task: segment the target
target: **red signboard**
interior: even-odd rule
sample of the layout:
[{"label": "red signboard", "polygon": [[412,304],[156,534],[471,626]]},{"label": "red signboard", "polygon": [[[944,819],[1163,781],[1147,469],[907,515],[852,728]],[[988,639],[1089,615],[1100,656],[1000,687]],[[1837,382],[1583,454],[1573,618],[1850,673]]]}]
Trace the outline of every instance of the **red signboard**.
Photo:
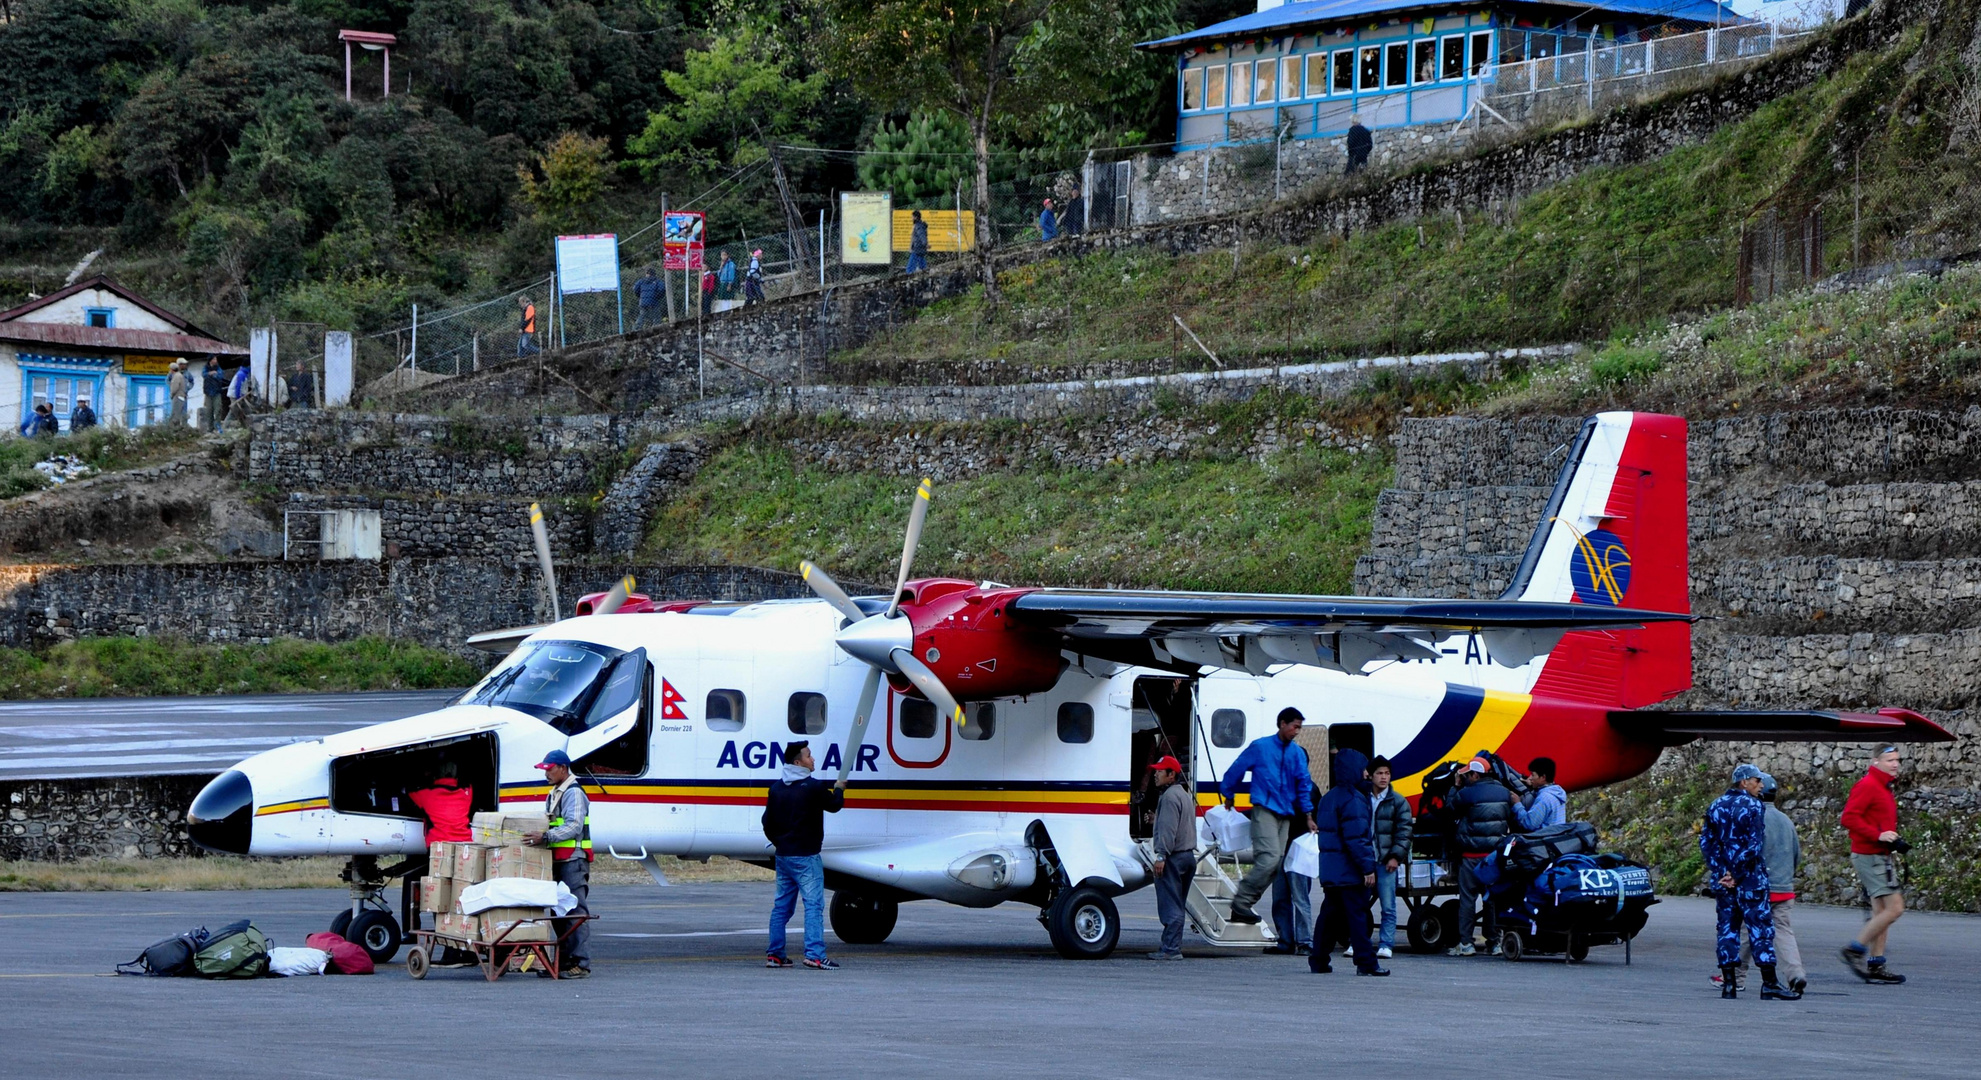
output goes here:
[{"label": "red signboard", "polygon": [[704,268],[704,238],[705,216],[702,212],[670,211],[664,215],[664,265],[666,270],[699,270]]}]

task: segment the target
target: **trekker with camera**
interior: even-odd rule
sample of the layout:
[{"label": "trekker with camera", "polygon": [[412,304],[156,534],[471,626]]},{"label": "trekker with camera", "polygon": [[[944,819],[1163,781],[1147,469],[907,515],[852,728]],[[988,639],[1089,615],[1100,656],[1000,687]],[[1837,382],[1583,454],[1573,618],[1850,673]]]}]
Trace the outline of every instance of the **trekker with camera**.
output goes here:
[{"label": "trekker with camera", "polygon": [[1897,831],[1897,804],[1892,788],[1901,765],[1898,747],[1889,745],[1879,748],[1866,775],[1853,785],[1840,819],[1848,834],[1852,864],[1869,899],[1871,914],[1855,940],[1841,950],[1842,960],[1865,982],[1897,984],[1906,981],[1904,976],[1888,970],[1885,953],[1888,929],[1905,912],[1895,856],[1910,849]]}]

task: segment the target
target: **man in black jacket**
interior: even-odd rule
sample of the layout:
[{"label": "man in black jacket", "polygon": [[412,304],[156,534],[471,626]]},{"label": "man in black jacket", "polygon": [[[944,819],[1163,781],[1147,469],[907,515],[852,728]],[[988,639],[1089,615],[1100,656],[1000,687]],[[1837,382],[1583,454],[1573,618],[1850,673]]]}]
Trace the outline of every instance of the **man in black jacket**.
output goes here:
[{"label": "man in black jacket", "polygon": [[824,933],[822,841],[824,813],[837,813],[844,805],[844,779],[831,786],[811,775],[815,763],[806,741],[793,742],[785,749],[782,777],[770,785],[761,825],[776,854],[776,893],[770,922],[766,966],[774,969],[793,966],[786,954],[786,931],[797,900],[802,897],[804,908],[804,967],[834,971],[840,966],[825,956]]},{"label": "man in black jacket", "polygon": [[[1474,955],[1473,930],[1478,899],[1488,891],[1478,875],[1478,867],[1515,829],[1514,801],[1510,791],[1492,775],[1488,761],[1475,757],[1459,775],[1462,786],[1451,801],[1458,861],[1458,942],[1447,955],[1466,956]],[[1496,952],[1495,923],[1489,899],[1486,914],[1487,938],[1490,947]]]},{"label": "man in black jacket", "polygon": [[1370,937],[1370,890],[1375,881],[1377,858],[1373,840],[1372,809],[1365,756],[1353,749],[1335,751],[1331,765],[1331,788],[1315,809],[1319,847],[1319,877],[1324,897],[1313,935],[1316,947],[1308,959],[1312,973],[1330,973],[1332,942],[1345,937],[1352,946],[1358,975],[1385,976],[1390,972],[1378,964]]}]

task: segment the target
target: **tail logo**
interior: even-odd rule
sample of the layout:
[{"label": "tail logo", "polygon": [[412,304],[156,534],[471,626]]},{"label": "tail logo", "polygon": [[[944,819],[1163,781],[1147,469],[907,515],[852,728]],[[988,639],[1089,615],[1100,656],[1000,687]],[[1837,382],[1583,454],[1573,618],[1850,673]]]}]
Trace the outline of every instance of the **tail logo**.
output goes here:
[{"label": "tail logo", "polygon": [[1579,537],[1571,562],[1571,577],[1576,597],[1581,603],[1619,606],[1628,588],[1631,568],[1630,556],[1622,539],[1608,530],[1595,529]]}]

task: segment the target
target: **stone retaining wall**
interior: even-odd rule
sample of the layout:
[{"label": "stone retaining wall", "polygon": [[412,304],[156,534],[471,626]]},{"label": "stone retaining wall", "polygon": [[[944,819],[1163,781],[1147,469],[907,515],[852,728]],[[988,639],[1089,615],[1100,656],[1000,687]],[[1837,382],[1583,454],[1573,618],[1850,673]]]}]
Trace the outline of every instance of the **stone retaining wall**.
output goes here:
[{"label": "stone retaining wall", "polygon": [[558,416],[496,424],[431,416],[294,412],[275,416],[254,431],[248,450],[247,479],[294,491],[420,492],[456,496],[507,493],[531,497],[588,494],[597,489],[599,474],[625,446],[629,430],[613,416]]},{"label": "stone retaining wall", "polygon": [[700,440],[690,439],[673,442],[657,442],[648,447],[637,462],[614,482],[601,506],[594,534],[596,552],[617,554],[634,552],[644,539],[649,522],[671,494],[690,482],[706,458],[709,451]]},{"label": "stone retaining wall", "polygon": [[[381,514],[381,540],[389,557],[433,558],[450,557],[510,560],[535,550],[527,510],[534,500],[526,496],[506,499],[478,498],[411,498],[363,495],[323,495],[295,491],[284,505],[286,510],[375,509]],[[545,500],[541,504],[554,557],[561,559],[593,552],[593,525],[591,508],[583,499]],[[317,538],[316,526],[306,519],[291,521],[292,535],[307,540]],[[313,549],[306,545],[292,545],[291,558],[311,559]]]},{"label": "stone retaining wall", "polygon": [[0,826],[0,860],[65,861],[92,858],[127,858],[194,855],[199,851],[187,836],[183,812],[213,775],[199,775],[0,781],[0,806],[5,807],[5,824]]}]

